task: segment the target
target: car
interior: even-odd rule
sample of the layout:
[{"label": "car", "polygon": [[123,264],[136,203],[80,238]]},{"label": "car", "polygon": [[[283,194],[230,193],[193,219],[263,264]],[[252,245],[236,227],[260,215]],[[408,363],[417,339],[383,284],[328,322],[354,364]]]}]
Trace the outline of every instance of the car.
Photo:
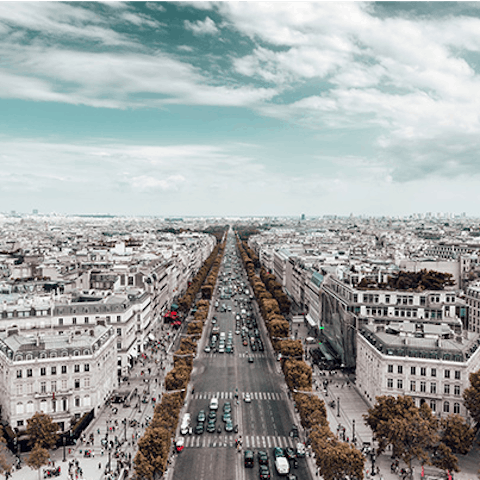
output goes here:
[{"label": "car", "polygon": [[274,458],[281,457],[285,456],[283,448],[279,447],[275,447],[273,451],[273,454]]},{"label": "car", "polygon": [[262,465],[268,465],[268,455],[266,451],[258,451],[258,456],[259,464]]},{"label": "car", "polygon": [[285,456],[286,456],[288,460],[292,460],[297,457],[294,449],[290,447],[286,447],[285,450]]},{"label": "car", "polygon": [[297,480],[297,476],[293,474],[289,474],[287,477],[287,480]]},{"label": "car", "polygon": [[209,421],[206,428],[207,432],[211,433],[215,433],[216,429],[216,425],[215,420],[209,420]]},{"label": "car", "polygon": [[217,416],[217,412],[214,410],[210,410],[208,417],[211,420],[216,420]]},{"label": "car", "polygon": [[257,347],[255,343],[251,343],[251,349],[252,351],[256,351],[257,349]]},{"label": "car", "polygon": [[180,453],[184,448],[184,439],[183,437],[179,437],[175,442],[176,451]]},{"label": "car", "polygon": [[306,452],[305,445],[302,443],[300,442],[296,444],[297,457],[300,458],[304,458],[306,454]]},{"label": "car", "polygon": [[298,438],[299,435],[298,428],[296,425],[293,425],[290,434],[291,437]]},{"label": "car", "polygon": [[263,342],[260,341],[258,344],[258,350],[262,352],[264,351],[264,347]]},{"label": "car", "polygon": [[218,404],[218,399],[214,397],[210,401],[210,410],[218,410],[219,402]]},{"label": "car", "polygon": [[248,357],[248,362],[250,363],[254,363],[254,358],[251,356]]},{"label": "car", "polygon": [[227,421],[225,424],[225,431],[228,432],[232,432],[234,428],[233,425],[234,424],[230,421]]},{"label": "car", "polygon": [[231,345],[227,345],[227,347],[225,349],[225,353],[229,354],[233,353],[233,347]]},{"label": "car", "polygon": [[254,464],[254,455],[253,451],[249,450],[245,450],[244,455],[244,466],[247,468],[253,468]]},{"label": "car", "polygon": [[251,401],[251,397],[250,393],[245,393],[244,400],[246,403],[250,403]]},{"label": "car", "polygon": [[225,353],[225,348],[223,346],[219,346],[218,351],[218,353]]},{"label": "car", "polygon": [[231,412],[225,412],[222,417],[222,420],[225,422],[231,421],[232,419]]},{"label": "car", "polygon": [[203,422],[199,422],[195,427],[195,434],[203,434],[204,432],[204,424]]},{"label": "car", "polygon": [[259,476],[260,480],[268,480],[271,478],[269,469],[267,465],[262,464],[260,465],[259,466]]},{"label": "car", "polygon": [[200,422],[204,422],[206,419],[206,415],[204,410],[200,410],[197,416],[197,421]]},{"label": "car", "polygon": [[224,403],[223,410],[226,414],[226,412],[231,412],[232,410],[231,403],[228,401],[227,401]]},{"label": "car", "polygon": [[205,353],[210,353],[211,351],[211,347],[208,345],[206,345],[204,349]]},{"label": "car", "polygon": [[246,338],[244,337],[243,341],[243,345],[246,346],[248,346],[248,342]]}]

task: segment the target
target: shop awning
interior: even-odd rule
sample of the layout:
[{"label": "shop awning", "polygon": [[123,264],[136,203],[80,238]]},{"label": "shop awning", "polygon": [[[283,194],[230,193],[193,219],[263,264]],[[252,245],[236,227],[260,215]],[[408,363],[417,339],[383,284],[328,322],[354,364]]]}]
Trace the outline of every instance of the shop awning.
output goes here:
[{"label": "shop awning", "polygon": [[316,321],[309,315],[311,314],[307,314],[306,317],[306,319],[308,323],[311,327],[316,327],[318,325]]}]

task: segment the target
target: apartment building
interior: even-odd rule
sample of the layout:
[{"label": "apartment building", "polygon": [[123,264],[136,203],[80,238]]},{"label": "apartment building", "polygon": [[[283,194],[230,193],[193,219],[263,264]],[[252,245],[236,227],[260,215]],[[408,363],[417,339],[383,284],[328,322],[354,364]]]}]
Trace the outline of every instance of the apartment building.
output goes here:
[{"label": "apartment building", "polygon": [[372,406],[375,402],[375,397],[382,395],[407,395],[413,398],[417,407],[425,401],[440,418],[455,412],[468,419],[468,413],[464,405],[462,396],[464,389],[469,386],[469,374],[480,369],[480,335],[469,331],[455,332],[447,323],[433,324],[418,323],[405,320],[401,322],[393,322],[388,325],[369,324],[359,326],[357,334],[357,353],[356,384],[358,389]]},{"label": "apartment building", "polygon": [[14,428],[22,430],[26,427],[27,421],[36,411],[50,414],[54,422],[58,423],[61,431],[67,430],[84,414],[101,407],[117,386],[116,363],[116,337],[112,326],[98,325],[90,325],[87,332],[71,329],[67,335],[48,334],[22,334],[16,327],[0,334],[0,402],[2,418]]}]

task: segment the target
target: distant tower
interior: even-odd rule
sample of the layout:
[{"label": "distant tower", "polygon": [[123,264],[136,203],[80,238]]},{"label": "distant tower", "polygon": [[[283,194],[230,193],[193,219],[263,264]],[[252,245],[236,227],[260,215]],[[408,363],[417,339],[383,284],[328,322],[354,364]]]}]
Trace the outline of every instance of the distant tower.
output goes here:
[{"label": "distant tower", "polygon": [[301,215],[301,220],[304,221],[305,219],[305,215],[303,212]]},{"label": "distant tower", "polygon": [[33,215],[38,215],[38,209],[33,209],[32,212]]}]

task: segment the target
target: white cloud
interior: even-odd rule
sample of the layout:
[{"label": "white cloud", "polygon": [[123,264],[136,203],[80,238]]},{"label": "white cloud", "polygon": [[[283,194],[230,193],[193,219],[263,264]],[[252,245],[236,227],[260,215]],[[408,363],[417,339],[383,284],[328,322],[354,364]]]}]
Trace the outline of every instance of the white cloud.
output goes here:
[{"label": "white cloud", "polygon": [[204,21],[199,20],[195,22],[193,22],[186,20],[184,21],[185,28],[191,31],[196,35],[213,35],[218,33],[219,31],[214,21],[210,17],[206,17]]},{"label": "white cloud", "polygon": [[[0,45],[0,51],[6,65],[11,65],[11,69],[21,71],[23,75],[17,75],[7,72],[0,73],[0,84],[6,88],[0,91],[2,98],[17,98],[52,101],[62,101],[67,103],[91,105],[97,107],[118,108],[150,106],[161,107],[168,104],[184,104],[238,106],[250,106],[262,100],[270,99],[278,92],[274,89],[241,87],[212,86],[199,70],[187,63],[179,61],[165,54],[150,55],[127,53],[96,53],[48,48]],[[135,94],[151,94],[151,98],[137,98]]]},{"label": "white cloud", "polygon": [[107,45],[133,45],[131,40],[108,27],[111,17],[105,18],[99,14],[78,5],[74,5],[58,2],[3,2],[0,9],[0,24],[42,33],[54,39],[64,36],[74,38],[79,38],[100,41]]},{"label": "white cloud", "polygon": [[157,189],[165,191],[172,190],[178,190],[185,179],[182,175],[174,175],[168,176],[164,178],[158,178],[150,176],[144,175],[140,176],[134,177],[130,180],[130,182],[133,188],[142,191],[153,190],[157,190]]},{"label": "white cloud", "polygon": [[161,11],[159,12],[164,12],[166,11],[165,7],[159,2],[153,1],[151,2],[146,2],[145,5],[148,8],[152,10]]}]

